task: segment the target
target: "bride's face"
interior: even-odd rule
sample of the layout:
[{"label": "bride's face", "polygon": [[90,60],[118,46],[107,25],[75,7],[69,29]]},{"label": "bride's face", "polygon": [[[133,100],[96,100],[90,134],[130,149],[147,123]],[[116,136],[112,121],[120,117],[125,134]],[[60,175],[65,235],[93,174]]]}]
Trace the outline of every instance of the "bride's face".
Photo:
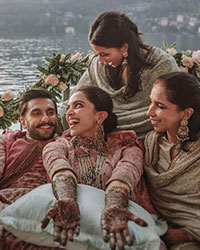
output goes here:
[{"label": "bride's face", "polygon": [[101,64],[106,64],[112,67],[116,67],[121,64],[124,58],[122,54],[122,53],[124,49],[123,47],[121,48],[109,48],[93,45],[95,44],[90,44],[92,48],[98,56],[99,60]]},{"label": "bride's face", "polygon": [[67,107],[66,118],[66,120],[69,126],[71,136],[95,137],[95,134],[97,122],[99,118],[99,112],[96,111],[94,105],[89,101],[88,100],[84,93],[80,91],[77,91],[79,92],[74,93],[69,100]]}]

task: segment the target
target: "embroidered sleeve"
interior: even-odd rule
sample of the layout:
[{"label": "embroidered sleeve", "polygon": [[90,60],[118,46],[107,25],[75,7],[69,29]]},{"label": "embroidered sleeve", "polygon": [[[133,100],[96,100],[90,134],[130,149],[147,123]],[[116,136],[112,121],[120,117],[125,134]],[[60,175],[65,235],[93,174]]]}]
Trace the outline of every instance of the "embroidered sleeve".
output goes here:
[{"label": "embroidered sleeve", "polygon": [[73,172],[76,176],[76,172],[75,169],[71,165],[68,159],[69,145],[67,140],[63,138],[58,138],[58,140],[50,143],[46,145],[43,151],[43,160],[44,166],[51,180],[53,179],[54,174],[63,170],[69,170]]},{"label": "embroidered sleeve", "polygon": [[115,180],[120,181],[127,184],[130,188],[131,192],[132,192],[138,183],[142,175],[143,171],[143,153],[141,149],[138,146],[134,145],[135,146],[128,147],[124,147],[122,148],[121,159],[117,162],[116,166],[113,171],[111,177],[106,184],[107,185],[113,181]]}]

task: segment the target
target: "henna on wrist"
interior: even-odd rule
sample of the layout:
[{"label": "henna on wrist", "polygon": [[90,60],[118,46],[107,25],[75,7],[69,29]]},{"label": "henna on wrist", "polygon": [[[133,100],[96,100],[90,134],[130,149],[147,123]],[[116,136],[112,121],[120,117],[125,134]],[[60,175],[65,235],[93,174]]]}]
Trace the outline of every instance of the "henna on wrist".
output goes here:
[{"label": "henna on wrist", "polygon": [[71,199],[75,200],[76,198],[76,190],[77,184],[75,178],[71,176],[72,175],[67,176],[60,174],[58,174],[53,178],[52,185],[53,192],[57,200],[62,200]]},{"label": "henna on wrist", "polygon": [[59,173],[53,177],[52,186],[53,192],[57,200],[54,205],[54,206],[49,209],[41,223],[41,228],[45,228],[48,224],[51,219],[53,219],[54,223],[53,239],[58,242],[65,247],[68,241],[73,241],[73,238],[79,234],[80,228],[80,212],[79,207],[76,201],[76,186],[77,188],[76,178],[70,174],[66,175]]},{"label": "henna on wrist", "polygon": [[113,186],[107,191],[105,198],[105,203],[106,205],[102,212],[101,219],[101,225],[103,237],[104,241],[110,243],[110,248],[115,250],[117,245],[119,249],[124,249],[124,245],[126,244],[130,246],[133,245],[133,239],[128,229],[128,221],[132,221],[138,224],[138,225],[146,227],[148,224],[142,219],[137,217],[132,213],[126,209],[128,205],[129,197],[129,192],[127,188],[120,186]]},{"label": "henna on wrist", "polygon": [[127,189],[123,187],[113,186],[112,189],[111,187],[105,197],[105,201],[106,207],[110,207],[125,208],[128,206],[129,197],[129,193]]}]

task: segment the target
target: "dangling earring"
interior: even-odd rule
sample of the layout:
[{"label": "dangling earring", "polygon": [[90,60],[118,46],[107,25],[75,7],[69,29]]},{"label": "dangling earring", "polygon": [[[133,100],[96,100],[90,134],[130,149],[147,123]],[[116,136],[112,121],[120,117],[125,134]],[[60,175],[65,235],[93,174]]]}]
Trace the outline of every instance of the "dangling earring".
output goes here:
[{"label": "dangling earring", "polygon": [[95,137],[96,140],[99,141],[103,141],[105,136],[104,132],[104,128],[102,124],[98,122],[96,126]]},{"label": "dangling earring", "polygon": [[189,128],[187,127],[188,123],[188,120],[185,118],[183,118],[181,122],[181,125],[178,130],[176,136],[177,139],[182,142],[189,140]]},{"label": "dangling earring", "polygon": [[128,58],[128,52],[126,51],[122,53],[122,55],[124,58],[123,63],[122,61],[122,66],[125,65],[129,64],[128,63],[127,56]]},{"label": "dangling earring", "polygon": [[104,147],[104,143],[105,143],[104,139],[105,137],[104,128],[102,124],[98,122],[96,126],[95,137],[96,145],[99,151],[103,151]]},{"label": "dangling earring", "polygon": [[124,59],[122,63],[122,77],[123,83],[126,87],[128,84],[128,59],[127,61],[128,56],[128,52],[126,51],[124,52],[122,52],[122,57],[123,55]]}]

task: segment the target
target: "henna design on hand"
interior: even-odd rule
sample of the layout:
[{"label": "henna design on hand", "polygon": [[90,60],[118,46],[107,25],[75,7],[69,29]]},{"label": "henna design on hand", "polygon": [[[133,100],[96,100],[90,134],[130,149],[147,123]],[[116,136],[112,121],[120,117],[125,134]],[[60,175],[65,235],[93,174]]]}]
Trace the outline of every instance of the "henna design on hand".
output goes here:
[{"label": "henna design on hand", "polygon": [[66,247],[67,241],[73,241],[74,236],[78,236],[80,229],[80,212],[79,207],[76,201],[76,184],[75,179],[71,176],[67,176],[57,175],[53,182],[53,190],[57,200],[54,206],[48,210],[46,215],[44,219],[42,220],[41,224],[41,228],[45,228],[48,224],[52,218],[54,222],[54,226],[53,239],[61,244]]},{"label": "henna design on hand", "polygon": [[127,190],[123,188],[116,187],[112,187],[106,195],[106,206],[102,212],[101,221],[101,226],[103,234],[103,238],[105,242],[109,242],[111,250],[115,250],[117,244],[119,249],[120,250],[124,250],[124,241],[127,245],[132,246],[133,244],[133,240],[128,230],[128,221],[132,221],[141,226],[147,227],[147,223],[143,220],[137,217],[126,209],[128,202],[129,195]]}]

